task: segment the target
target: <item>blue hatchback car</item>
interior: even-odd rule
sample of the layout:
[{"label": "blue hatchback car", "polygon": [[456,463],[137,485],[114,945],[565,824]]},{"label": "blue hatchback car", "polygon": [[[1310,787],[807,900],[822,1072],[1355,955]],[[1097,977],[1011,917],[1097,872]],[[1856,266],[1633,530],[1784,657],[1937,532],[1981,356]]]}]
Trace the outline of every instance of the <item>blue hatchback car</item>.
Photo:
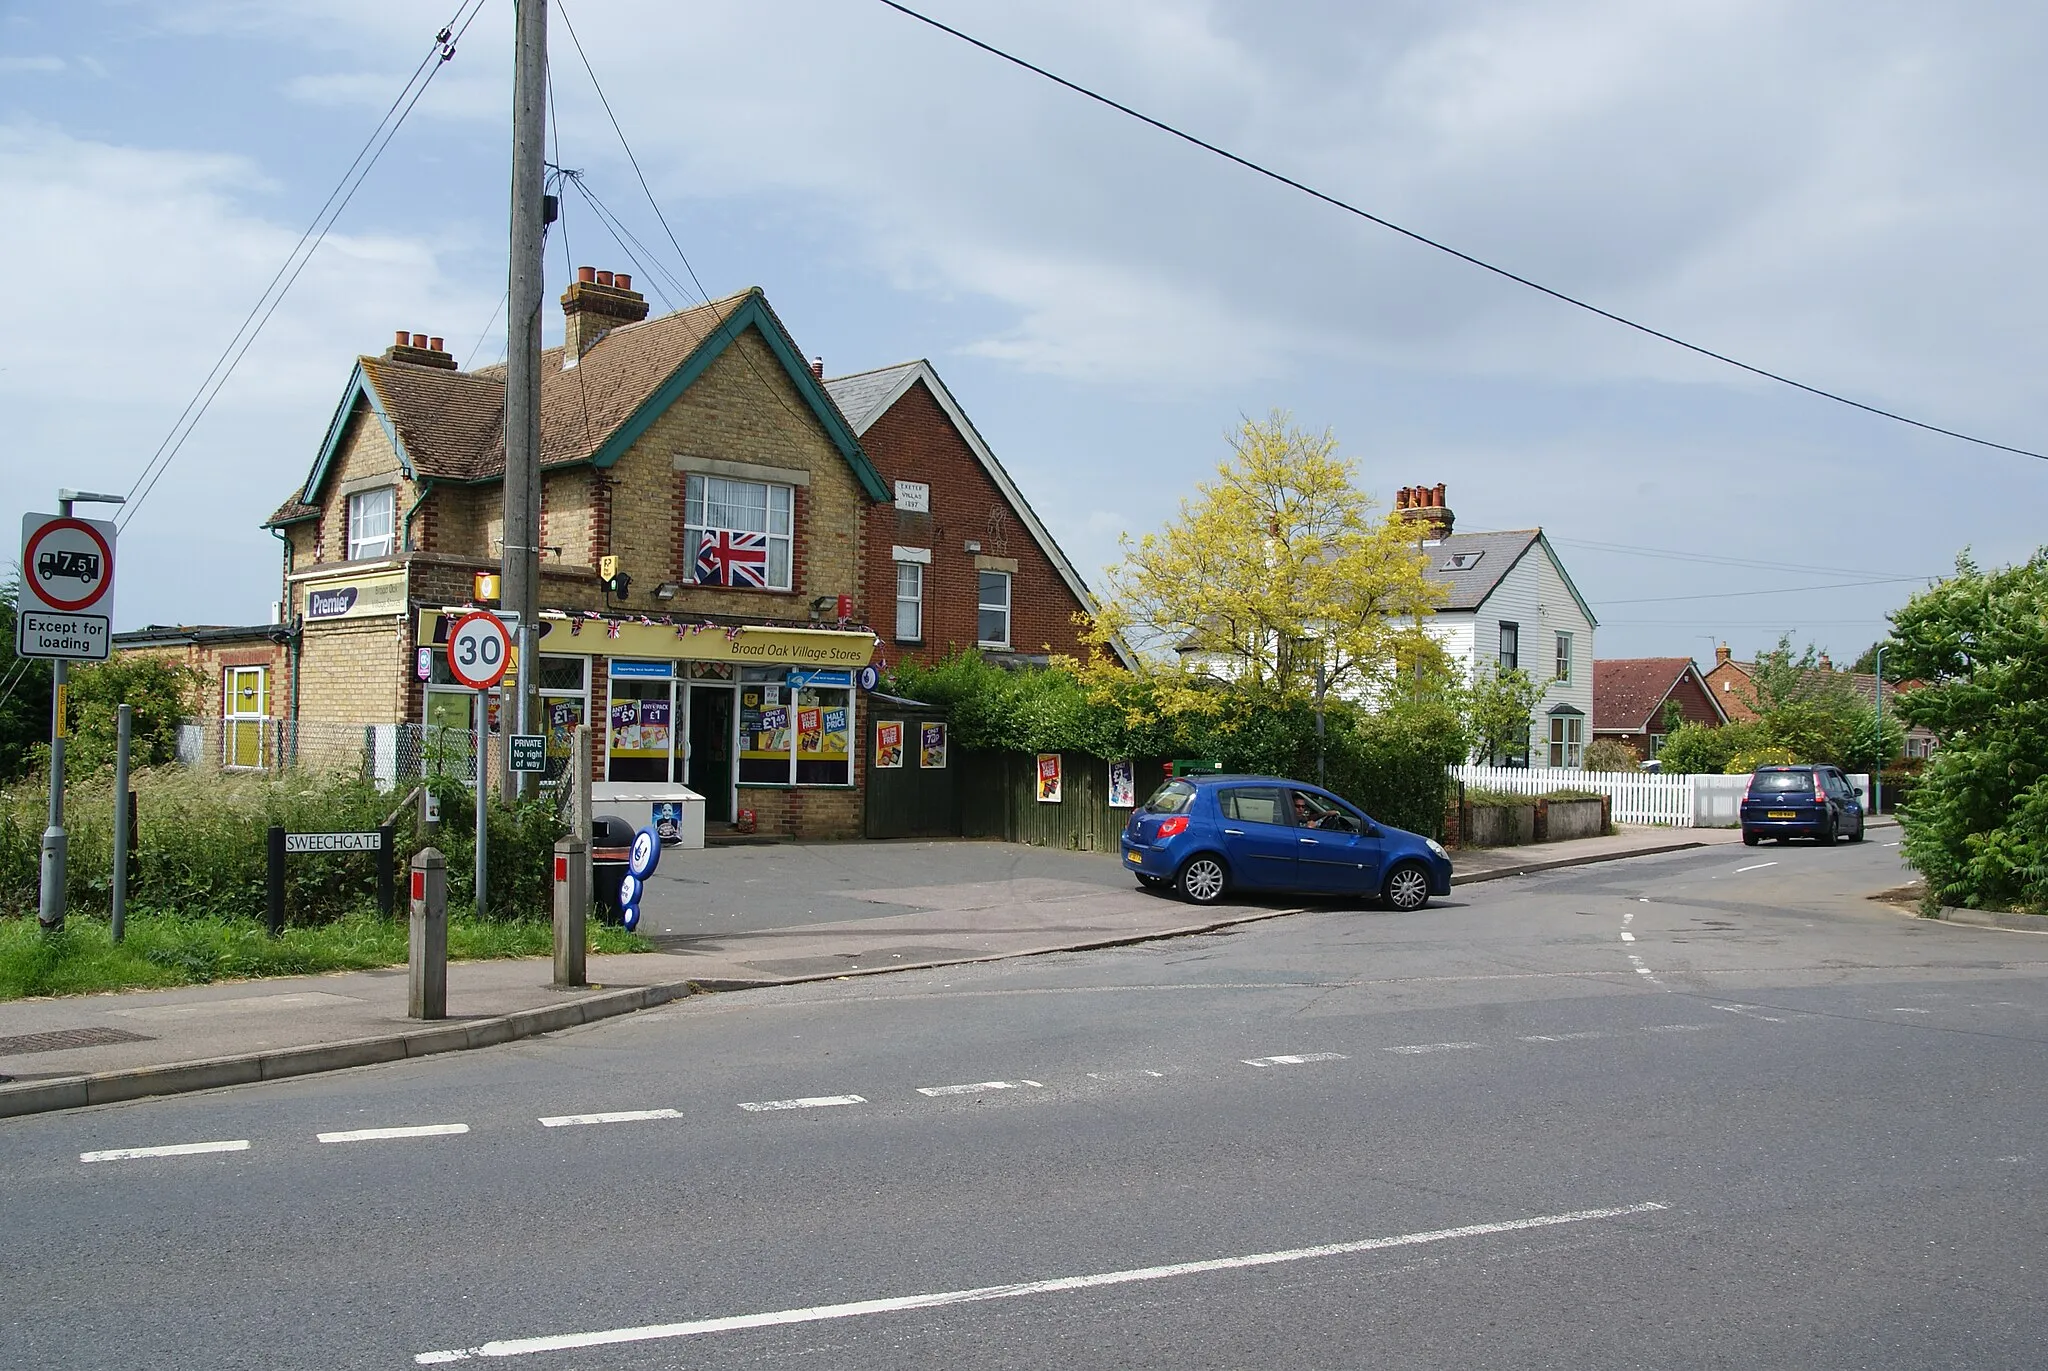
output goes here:
[{"label": "blue hatchback car", "polygon": [[1450,892],[1451,864],[1447,851],[1436,840],[1382,824],[1327,790],[1301,782],[1272,777],[1203,775],[1168,780],[1131,817],[1120,840],[1124,863],[1147,888],[1172,889],[1195,904],[1213,904],[1231,890],[1287,891],[1377,897],[1396,910],[1413,911]]}]

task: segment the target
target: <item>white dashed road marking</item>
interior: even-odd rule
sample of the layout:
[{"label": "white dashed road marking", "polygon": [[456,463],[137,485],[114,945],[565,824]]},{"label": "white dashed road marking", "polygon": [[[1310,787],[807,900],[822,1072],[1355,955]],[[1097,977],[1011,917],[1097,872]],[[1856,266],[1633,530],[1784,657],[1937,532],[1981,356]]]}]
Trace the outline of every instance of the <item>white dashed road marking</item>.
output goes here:
[{"label": "white dashed road marking", "polygon": [[453,1123],[401,1127],[375,1128],[319,1133],[316,1138],[323,1143],[337,1143],[464,1134],[469,1133],[469,1125],[462,1123]]},{"label": "white dashed road marking", "polygon": [[1735,874],[1741,874],[1777,865],[1777,861],[1770,861],[1757,864],[1736,869]]},{"label": "white dashed road marking", "polygon": [[1301,1248],[975,1288],[598,1331],[495,1341],[474,1347],[419,1353],[415,1363],[432,1366],[477,1358],[500,1358],[794,1325],[1147,1282],[1215,1272],[1283,1264],[1647,1214],[1668,1208],[1660,1202],[1644,1202],[1630,1205],[1578,1211]]},{"label": "white dashed road marking", "polygon": [[547,1128],[681,1118],[680,1111],[666,1108],[656,1109],[603,1112],[539,1118],[540,1125]]},{"label": "white dashed road marking", "polygon": [[1922,1008],[1894,1008],[1891,1012],[1909,1014],[1928,1014],[1932,1012]]},{"label": "white dashed road marking", "polygon": [[1783,1023],[1785,1020],[1760,1013],[1755,1006],[1736,1004],[1715,1004],[1710,1008],[1721,1011],[1774,1023]]},{"label": "white dashed road marking", "polygon": [[1324,1052],[1318,1053],[1277,1055],[1251,1059],[1244,1059],[1244,1064],[1255,1066],[1291,1065],[1315,1062],[1348,1059],[1344,1054]]},{"label": "white dashed road marking", "polygon": [[1627,929],[1623,929],[1620,934],[1621,941],[1626,942],[1633,942],[1637,940],[1636,935]]},{"label": "white dashed road marking", "polygon": [[808,1097],[787,1100],[760,1102],[747,1102],[739,1104],[740,1109],[756,1112],[816,1108],[865,1103],[864,1097],[856,1095]]},{"label": "white dashed road marking", "polygon": [[1444,1042],[1439,1043],[1392,1046],[1382,1049],[1388,1052],[1402,1054],[1422,1054],[1449,1051],[1478,1049],[1481,1045],[1473,1042]]},{"label": "white dashed road marking", "polygon": [[1675,1024],[1647,1025],[1643,1027],[1643,1031],[1654,1032],[1680,1032],[1701,1031],[1711,1026],[1706,1024],[1679,1023]]},{"label": "white dashed road marking", "polygon": [[80,1162],[85,1163],[246,1151],[252,1146],[248,1140],[222,1140],[196,1143],[112,1149],[80,1153]]},{"label": "white dashed road marking", "polygon": [[1604,1031],[1579,1031],[1553,1035],[1530,1035],[1522,1036],[1517,1040],[1525,1042],[1543,1042],[1554,1043],[1580,1041],[1598,1039],[1608,1036]]},{"label": "white dashed road marking", "polygon": [[996,1081],[934,1087],[917,1087],[918,1093],[930,1097],[951,1096],[1010,1090],[1023,1088],[1044,1089],[1042,1083],[1030,1080]]}]

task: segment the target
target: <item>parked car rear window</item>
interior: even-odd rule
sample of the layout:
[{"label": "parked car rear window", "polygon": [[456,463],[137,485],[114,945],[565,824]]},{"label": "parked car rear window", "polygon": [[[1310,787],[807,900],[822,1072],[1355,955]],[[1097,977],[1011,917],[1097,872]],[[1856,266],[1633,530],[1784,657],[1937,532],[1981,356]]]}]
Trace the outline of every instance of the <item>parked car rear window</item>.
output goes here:
[{"label": "parked car rear window", "polygon": [[1229,819],[1266,824],[1285,824],[1281,806],[1281,793],[1278,787],[1238,787],[1223,791],[1218,799],[1223,815]]},{"label": "parked car rear window", "polygon": [[1163,783],[1148,800],[1145,807],[1147,812],[1166,814],[1180,813],[1186,809],[1197,791],[1191,783],[1184,780],[1175,779]]},{"label": "parked car rear window", "polygon": [[1812,772],[1807,771],[1789,771],[1758,772],[1753,778],[1751,789],[1758,793],[1779,793],[1811,790],[1813,786]]}]

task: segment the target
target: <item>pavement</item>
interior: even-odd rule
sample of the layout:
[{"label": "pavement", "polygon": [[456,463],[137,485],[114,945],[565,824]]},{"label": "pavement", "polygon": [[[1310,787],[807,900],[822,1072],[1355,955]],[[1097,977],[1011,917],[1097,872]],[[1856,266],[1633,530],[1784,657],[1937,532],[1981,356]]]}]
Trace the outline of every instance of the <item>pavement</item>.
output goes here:
[{"label": "pavement", "polygon": [[1806,1371],[2040,1366],[2048,1326],[2037,1273],[2048,1238],[2048,956],[2026,937],[1905,917],[1865,898],[1905,880],[1889,838],[1851,847],[1688,850],[1471,885],[1414,915],[1331,907],[1183,939],[701,997],[496,1049],[6,1121],[0,1128],[1,1336],[10,1364],[334,1371],[470,1363],[559,1371],[816,1366],[855,1371],[1127,1367],[1134,1371],[1482,1366],[1517,1371],[1799,1367]]},{"label": "pavement", "polygon": [[[643,903],[643,928],[659,951],[588,958],[588,988],[556,989],[544,958],[450,963],[447,1021],[408,1020],[406,967],[0,1003],[0,1117],[291,1077],[500,1044],[662,1004],[686,996],[1176,938],[1345,904],[1294,897],[1238,900],[1202,909],[1135,886],[1113,856],[990,843],[954,841],[757,846],[668,853]],[[1531,847],[1458,852],[1455,881],[1461,885],[1567,867],[1738,841],[1733,830],[1624,827],[1614,835]]]}]

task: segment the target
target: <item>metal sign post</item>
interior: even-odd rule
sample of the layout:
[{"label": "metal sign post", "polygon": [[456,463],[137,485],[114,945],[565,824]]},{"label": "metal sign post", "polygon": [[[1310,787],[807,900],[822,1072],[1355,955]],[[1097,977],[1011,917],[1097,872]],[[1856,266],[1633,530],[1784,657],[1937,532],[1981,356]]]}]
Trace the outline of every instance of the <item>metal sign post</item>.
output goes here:
[{"label": "metal sign post", "polygon": [[58,491],[59,515],[27,514],[23,520],[23,544],[17,616],[17,656],[53,659],[50,788],[47,825],[41,844],[39,923],[47,931],[63,928],[68,840],[63,824],[68,668],[69,660],[104,660],[109,654],[116,529],[112,523],[73,518],[75,503],[124,504],[126,497],[63,489]]},{"label": "metal sign post", "polygon": [[487,838],[489,691],[502,680],[510,663],[511,647],[505,624],[490,612],[478,611],[464,615],[450,628],[447,649],[451,671],[458,682],[476,691],[475,716],[475,913],[482,918],[487,910]]}]

